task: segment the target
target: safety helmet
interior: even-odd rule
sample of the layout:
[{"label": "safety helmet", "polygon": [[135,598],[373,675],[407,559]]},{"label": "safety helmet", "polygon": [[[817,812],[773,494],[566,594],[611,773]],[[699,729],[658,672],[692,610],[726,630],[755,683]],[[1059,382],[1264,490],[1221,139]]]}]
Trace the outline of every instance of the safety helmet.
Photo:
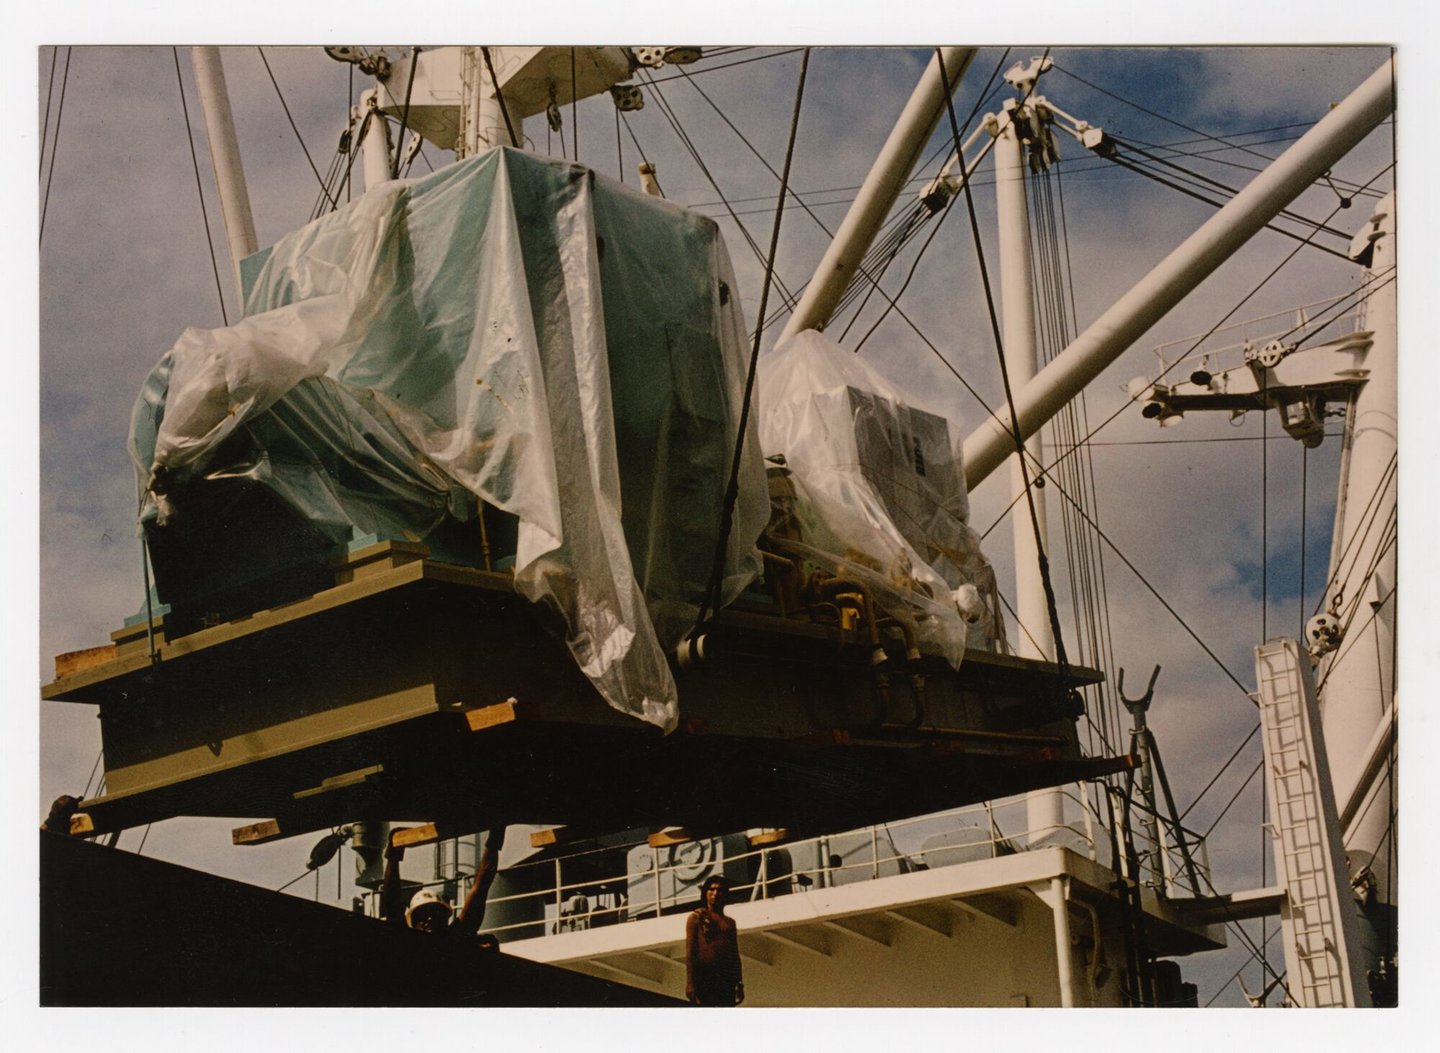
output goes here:
[{"label": "safety helmet", "polygon": [[447,924],[453,911],[449,903],[431,891],[422,889],[413,896],[405,915],[407,924],[414,928],[414,917],[417,911],[438,909],[443,910]]}]

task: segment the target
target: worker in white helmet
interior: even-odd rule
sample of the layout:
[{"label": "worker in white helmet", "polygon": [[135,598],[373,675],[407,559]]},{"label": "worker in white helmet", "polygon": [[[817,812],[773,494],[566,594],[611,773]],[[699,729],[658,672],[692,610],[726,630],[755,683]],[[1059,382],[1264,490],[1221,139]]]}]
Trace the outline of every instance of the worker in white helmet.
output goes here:
[{"label": "worker in white helmet", "polygon": [[402,912],[400,908],[401,896],[400,864],[406,849],[395,844],[393,831],[385,854],[386,865],[382,887],[382,904],[385,916],[394,925],[405,925],[417,931],[465,939],[475,935],[483,920],[488,893],[497,872],[499,853],[503,843],[504,827],[500,826],[488,832],[484,849],[475,873],[473,883],[459,914],[455,916],[450,904],[430,890],[422,889],[413,896],[407,909]]}]

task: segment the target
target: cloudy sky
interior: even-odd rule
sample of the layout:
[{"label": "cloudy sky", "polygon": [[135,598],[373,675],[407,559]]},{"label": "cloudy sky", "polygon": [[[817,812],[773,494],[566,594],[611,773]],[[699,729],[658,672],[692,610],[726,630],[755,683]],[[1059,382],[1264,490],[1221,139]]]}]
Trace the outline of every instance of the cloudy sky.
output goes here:
[{"label": "cloudy sky", "polygon": [[[40,564],[38,646],[13,663],[49,682],[55,654],[100,644],[142,603],[142,569],[134,525],[136,488],[124,444],[131,405],[146,373],[184,328],[222,322],[171,48],[132,46],[40,49],[35,68],[41,141],[38,394]],[[1243,684],[1253,682],[1252,648],[1265,634],[1296,633],[1313,609],[1328,552],[1339,442],[1308,453],[1253,413],[1241,422],[1194,416],[1163,432],[1131,408],[1091,436],[1099,520],[1113,543]],[[1232,187],[1239,187],[1389,57],[1381,47],[1123,49],[1036,44],[982,48],[955,98],[958,119],[999,108],[999,94],[981,94],[994,70],[1048,50],[1056,65],[1038,89],[1066,111]],[[549,137],[542,119],[525,124],[537,149],[571,153],[577,126],[580,161],[632,182],[640,150],[657,165],[664,192],[721,222],[752,321],[762,272],[712,183],[683,149],[663,110],[669,108],[756,243],[768,243],[777,183],[740,137],[779,169],[800,56],[769,48],[738,51],[691,68],[692,80],[665,68],[619,140],[608,96],[565,108],[563,135]],[[786,210],[776,272],[791,291],[802,287],[848,203],[930,55],[926,50],[831,48],[812,53],[791,184],[813,211]],[[323,173],[331,164],[349,100],[365,85],[317,48],[227,48],[223,56],[261,245],[306,222],[319,190],[304,149]],[[900,303],[912,325],[889,313],[860,351],[927,407],[970,431],[986,413],[925,344],[922,333],[992,408],[1001,396],[974,248],[961,203],[928,244]],[[1255,725],[1254,707],[1126,567],[1105,553],[1115,663],[1142,684],[1153,664],[1164,666],[1150,718],[1183,809]],[[1213,207],[1087,155],[1065,140],[1059,172],[1074,303],[1073,327],[1084,328],[1213,212]],[[1155,345],[1205,332],[1231,310],[1237,323],[1353,290],[1359,271],[1332,256],[1307,248],[1255,291],[1296,243],[1266,230],[1101,376],[1085,397],[1090,429],[1122,408],[1126,380],[1156,372]],[[301,873],[310,839],[242,851],[229,848],[230,821],[178,820],[122,835],[121,846],[184,863],[275,887]],[[1258,740],[1244,750],[1186,820],[1202,831],[1239,795],[1210,838],[1210,859],[1221,889],[1253,888],[1261,881],[1259,779],[1241,789],[1259,759]],[[55,795],[85,788],[100,749],[93,709],[53,703],[38,707],[38,810]],[[223,234],[188,54],[181,47],[178,63],[228,315],[237,316]],[[1335,188],[1392,189],[1393,127],[1389,122],[1332,171]],[[989,533],[985,550],[1011,592],[1004,472],[972,495],[972,526]],[[1291,208],[1350,232],[1367,220],[1374,194],[1338,212],[1339,191],[1322,183]],[[1233,951],[1185,967],[1217,1005],[1244,1004],[1229,977],[1247,957]],[[978,216],[993,277],[997,257],[988,165],[976,179]],[[1078,650],[1063,551],[1054,554],[1066,641],[1073,659]],[[884,285],[894,294],[915,264],[924,235],[889,268]],[[881,314],[873,299],[842,341],[852,348]],[[420,176],[452,158],[428,146],[410,174]],[[925,158],[941,154],[950,135],[943,123]],[[335,900],[335,874],[327,871],[320,898]],[[1270,557],[1261,610],[1262,548]],[[1299,575],[1302,549],[1308,571],[1303,603]],[[1052,540],[1063,534],[1052,497]],[[13,698],[33,697],[33,680]]]}]

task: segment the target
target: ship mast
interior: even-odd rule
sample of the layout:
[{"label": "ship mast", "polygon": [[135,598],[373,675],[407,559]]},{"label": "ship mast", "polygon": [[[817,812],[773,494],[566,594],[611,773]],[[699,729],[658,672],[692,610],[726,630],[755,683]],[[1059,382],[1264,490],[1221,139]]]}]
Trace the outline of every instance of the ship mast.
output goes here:
[{"label": "ship mast", "polygon": [[191,47],[191,57],[218,186],[237,292],[243,299],[243,286],[240,274],[240,261],[257,250],[258,244],[219,47],[211,46]]},{"label": "ship mast", "polygon": [[[1009,383],[1016,390],[1028,384],[1038,372],[1031,235],[1025,180],[1031,157],[1027,142],[1045,134],[1031,98],[1038,77],[1050,61],[1037,58],[1028,64],[1018,63],[1004,76],[1021,97],[1006,100],[1001,116],[987,115],[984,125],[998,141],[994,152],[999,248],[1003,351]],[[1049,543],[1044,489],[1030,486],[1026,465],[1018,452],[1010,458],[1017,633],[1014,646],[1020,657],[1053,662],[1056,652],[1041,564]],[[1027,826],[1031,843],[1042,841],[1064,825],[1063,795],[1058,788],[1030,792],[1027,803]],[[1039,429],[1025,441],[1025,454],[1031,466],[1047,464],[1046,442]],[[1035,520],[1026,513],[1027,488]]]}]

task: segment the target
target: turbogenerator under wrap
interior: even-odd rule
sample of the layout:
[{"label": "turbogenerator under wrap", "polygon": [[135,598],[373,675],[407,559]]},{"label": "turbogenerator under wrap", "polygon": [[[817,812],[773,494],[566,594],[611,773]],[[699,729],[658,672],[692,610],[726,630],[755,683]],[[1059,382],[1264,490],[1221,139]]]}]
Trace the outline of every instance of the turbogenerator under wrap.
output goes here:
[{"label": "turbogenerator under wrap", "polygon": [[759,363],[761,442],[767,457],[781,458],[794,490],[798,537],[767,533],[767,541],[784,552],[863,585],[886,614],[912,625],[921,650],[942,655],[958,668],[968,640],[977,645],[988,621],[981,598],[993,590],[993,574],[968,523],[968,507],[960,445],[945,419],[912,407],[906,396],[859,357],[816,330],[798,332]]},{"label": "turbogenerator under wrap", "polygon": [[[517,590],[561,614],[572,655],[610,705],[668,729],[676,720],[677,692],[664,655],[692,621],[710,574],[744,383],[743,323],[725,245],[711,219],[642,195],[579,166],[500,148],[418,180],[383,184],[245,261],[245,318],[227,329],[186,331],[151,373],[136,407],[130,435],[159,598],[174,605],[195,597],[229,617],[325,587],[326,558],[368,538],[422,540],[440,558],[513,565]],[[721,599],[732,600],[759,569],[755,542],[769,515],[764,472],[752,424],[743,459],[735,524],[728,543]]]}]

